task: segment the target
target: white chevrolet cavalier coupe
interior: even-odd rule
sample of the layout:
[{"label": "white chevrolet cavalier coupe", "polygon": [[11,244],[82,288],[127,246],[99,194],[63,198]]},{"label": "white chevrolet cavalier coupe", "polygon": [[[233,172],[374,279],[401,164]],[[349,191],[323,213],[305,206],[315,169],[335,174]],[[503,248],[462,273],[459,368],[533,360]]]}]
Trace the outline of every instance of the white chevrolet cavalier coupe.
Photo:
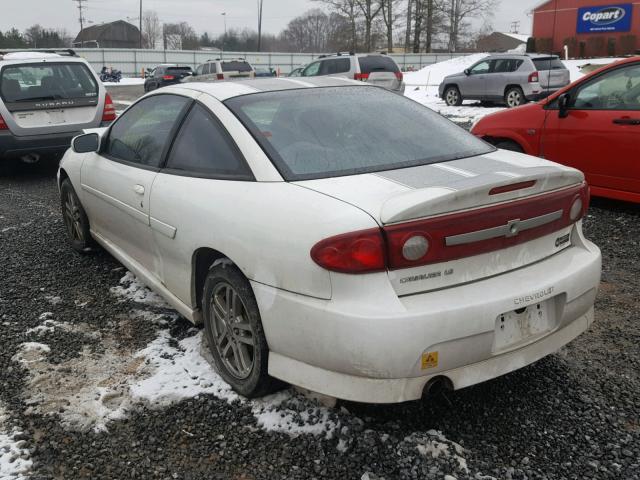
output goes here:
[{"label": "white chevrolet cavalier coupe", "polygon": [[325,78],[275,79],[172,86],[144,96],[108,127],[78,136],[60,164],[59,181],[65,223],[72,248],[84,252],[96,241],[192,322],[203,323],[218,373],[243,396],[260,396],[274,389],[280,380],[338,398],[384,404],[418,399],[436,383],[457,390],[516,370],[558,350],[589,327],[601,271],[601,252],[584,237],[580,223],[589,203],[588,187],[579,171],[526,155],[496,149],[419,104],[383,89],[344,79]]}]

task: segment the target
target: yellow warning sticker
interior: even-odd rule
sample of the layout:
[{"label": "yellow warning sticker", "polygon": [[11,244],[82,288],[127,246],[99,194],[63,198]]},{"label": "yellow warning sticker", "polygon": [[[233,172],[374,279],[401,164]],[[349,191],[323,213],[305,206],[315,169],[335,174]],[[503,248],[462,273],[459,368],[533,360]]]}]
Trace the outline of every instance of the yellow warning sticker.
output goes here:
[{"label": "yellow warning sticker", "polygon": [[438,365],[438,352],[433,352],[423,353],[422,358],[421,364],[423,370],[427,369],[436,368]]}]

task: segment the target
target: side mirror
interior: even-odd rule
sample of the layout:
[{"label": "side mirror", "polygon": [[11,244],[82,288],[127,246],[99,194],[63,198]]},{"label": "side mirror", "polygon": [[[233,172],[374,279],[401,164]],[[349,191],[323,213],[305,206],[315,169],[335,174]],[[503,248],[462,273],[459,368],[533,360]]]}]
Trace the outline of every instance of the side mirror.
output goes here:
[{"label": "side mirror", "polygon": [[100,139],[98,133],[90,133],[88,134],[80,135],[72,139],[72,148],[75,153],[81,153],[98,152],[100,145]]},{"label": "side mirror", "polygon": [[465,69],[464,72],[465,75],[468,76],[472,73],[471,72],[470,69]]},{"label": "side mirror", "polygon": [[559,114],[559,118],[564,118],[568,117],[571,97],[570,93],[563,93],[558,99]]}]

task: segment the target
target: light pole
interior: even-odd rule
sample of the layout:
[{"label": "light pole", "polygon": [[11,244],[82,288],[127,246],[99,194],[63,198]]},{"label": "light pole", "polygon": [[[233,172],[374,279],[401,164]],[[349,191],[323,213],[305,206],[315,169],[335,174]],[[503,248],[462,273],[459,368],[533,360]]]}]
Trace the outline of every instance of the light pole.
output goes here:
[{"label": "light pole", "polygon": [[224,36],[222,42],[222,51],[224,51],[226,38],[227,36],[227,27],[226,16],[226,12],[223,12],[221,15],[223,16],[224,22]]},{"label": "light pole", "polygon": [[142,25],[143,21],[142,14],[142,0],[140,0],[139,5],[139,48],[142,49],[143,47],[143,40]]},{"label": "light pole", "polygon": [[261,42],[262,22],[263,0],[258,0],[258,44],[257,49],[259,53],[261,50]]}]

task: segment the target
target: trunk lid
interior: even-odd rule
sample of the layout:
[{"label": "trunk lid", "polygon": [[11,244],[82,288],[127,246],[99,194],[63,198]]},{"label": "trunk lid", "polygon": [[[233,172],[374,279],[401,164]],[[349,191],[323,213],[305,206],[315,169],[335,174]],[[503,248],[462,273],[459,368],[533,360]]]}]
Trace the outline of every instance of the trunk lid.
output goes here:
[{"label": "trunk lid", "polygon": [[[504,151],[497,151],[483,156],[435,164],[363,175],[297,182],[302,186],[345,201],[367,212],[387,233],[426,221],[438,223],[439,219],[454,218],[446,227],[446,237],[431,236],[432,248],[457,248],[462,254],[420,266],[389,270],[388,275],[398,295],[408,295],[453,286],[506,272],[546,258],[569,246],[569,236],[572,226],[560,220],[568,213],[566,191],[571,197],[576,186],[582,185],[585,177],[578,171],[540,159]],[[462,212],[472,212],[457,223],[456,216]],[[523,232],[509,232],[514,225]]]}]

